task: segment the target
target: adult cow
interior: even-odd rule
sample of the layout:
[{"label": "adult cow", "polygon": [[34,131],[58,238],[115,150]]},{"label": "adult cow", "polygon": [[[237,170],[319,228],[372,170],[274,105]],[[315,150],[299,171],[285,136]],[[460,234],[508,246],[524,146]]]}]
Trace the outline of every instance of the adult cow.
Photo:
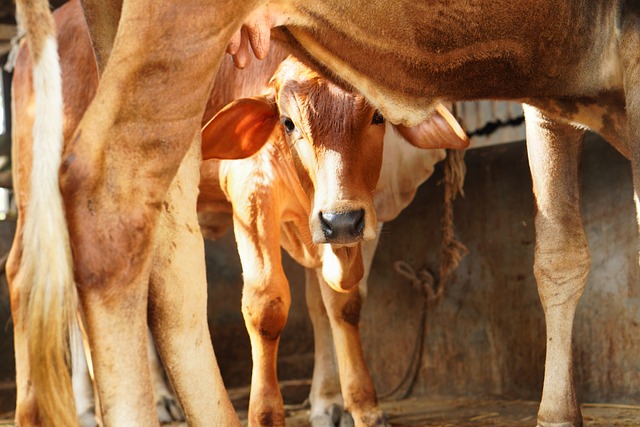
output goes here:
[{"label": "adult cow", "polygon": [[[254,346],[255,364],[250,419],[257,426],[266,415],[276,422],[284,417],[281,397],[275,380],[275,349],[288,309],[288,289],[279,260],[280,221],[284,221],[282,242],[298,261],[310,268],[325,267],[319,277],[325,287],[325,280],[350,292],[336,295],[327,288],[323,293],[338,339],[339,355],[347,406],[359,420],[368,419],[367,425],[382,421],[373,386],[362,356],[357,325],[361,296],[354,287],[370,264],[376,243],[366,252],[367,266],[363,265],[358,241],[376,236],[376,218],[372,198],[381,164],[382,142],[385,131],[384,119],[358,95],[349,94],[292,59],[285,61],[271,84],[266,84],[287,51],[280,48],[265,62],[254,62],[252,69],[239,73],[231,63],[219,74],[205,117],[209,117],[223,105],[241,96],[257,95],[270,86],[272,93],[269,97],[238,101],[221,113],[204,128],[203,149],[205,158],[221,156],[234,157],[238,147],[257,147],[263,145],[280,116],[271,105],[277,97],[279,109],[288,109],[300,129],[294,140],[286,124],[273,133],[269,148],[246,162],[227,161],[221,166],[226,172],[215,178],[224,181],[224,190],[233,206],[245,280],[243,310]],[[94,94],[97,83],[95,64],[79,2],[73,0],[55,13],[63,78],[65,141],[69,138]],[[387,161],[398,160],[386,166],[377,199],[383,218],[392,219],[411,200],[416,188],[432,171],[434,163],[442,158],[443,151],[416,153],[390,129],[386,149]],[[16,63],[13,97],[15,128],[16,190],[20,209],[19,233],[32,215],[26,211],[29,201],[26,177],[30,169],[33,89],[27,49],[21,49]],[[430,121],[414,128],[402,128],[408,139],[416,145],[429,141],[459,139],[461,147],[469,142],[447,109],[440,108]],[[152,267],[152,286],[161,287],[172,275],[170,253],[180,239],[173,230],[157,243],[163,261]],[[314,417],[318,423],[332,405],[341,401],[340,390],[326,390],[326,384],[334,380],[327,371],[314,390]],[[10,279],[13,296],[24,287],[18,241],[12,252]],[[81,417],[91,420],[90,401],[82,401],[88,390],[76,389],[76,401],[82,410]],[[308,220],[316,226],[314,239],[335,244],[323,251],[312,243]],[[310,303],[317,315],[321,299],[317,283],[310,291]],[[220,204],[215,198],[223,189],[200,194],[201,203]],[[166,387],[160,382],[156,405],[163,410]],[[321,340],[331,339],[331,331],[320,330]],[[331,349],[318,349],[319,353],[331,356]],[[350,321],[341,319],[348,311]],[[334,364],[324,358],[324,366]],[[349,225],[343,217],[354,219]],[[304,188],[297,179],[303,176]],[[213,183],[204,182],[205,189]]]},{"label": "adult cow", "polygon": [[[141,349],[152,239],[163,199],[192,140],[198,134],[200,118],[208,92],[200,89],[203,82],[210,81],[223,52],[243,21],[249,22],[231,47],[242,63],[249,41],[259,57],[267,54],[270,26],[283,26],[275,33],[295,47],[306,60],[357,89],[392,122],[413,125],[427,117],[436,99],[510,99],[526,102],[528,148],[537,204],[535,273],[547,323],[547,353],[543,393],[537,420],[540,426],[582,426],[572,378],[571,334],[575,310],[585,285],[590,259],[579,208],[578,161],[585,126],[599,133],[632,161],[636,204],[640,212],[639,142],[640,138],[640,4],[634,0],[602,2],[534,0],[526,3],[454,0],[446,2],[395,0],[383,2],[290,0],[274,1],[191,0],[157,3],[150,0],[84,1],[103,78],[95,99],[75,135],[77,143],[65,151],[61,183],[69,218],[90,218],[71,230],[71,241],[90,249],[74,256],[83,305],[90,311],[90,336],[110,326],[108,319],[129,319],[134,327],[122,332],[120,340]],[[117,392],[120,386],[103,377],[104,388],[116,391],[108,396],[113,424],[129,413],[144,423],[153,412],[148,395],[133,373],[144,364],[123,350],[116,354],[129,363],[113,368],[105,358],[96,366],[102,371],[137,379],[125,385],[130,393],[126,399]],[[106,169],[104,165],[137,165],[143,178],[125,186],[130,168]],[[121,284],[122,298],[98,298]],[[129,244],[124,257],[117,249],[124,240]],[[174,375],[187,383],[187,368]],[[115,340],[103,344],[104,348],[118,348]],[[171,348],[171,339],[166,336],[159,341]],[[177,97],[181,92],[195,95],[187,99]],[[204,401],[193,405],[206,412]],[[158,299],[153,307],[168,307]],[[144,196],[140,199],[130,196],[131,191]]]},{"label": "adult cow", "polygon": [[[24,49],[17,61],[26,71],[15,76],[14,87],[20,92],[34,91],[35,98],[26,97],[15,102],[12,109],[25,114],[15,115],[13,151],[17,164],[13,171],[19,214],[15,241],[7,265],[14,325],[17,380],[16,422],[20,425],[68,426],[77,424],[68,371],[68,327],[75,319],[75,288],[72,275],[69,241],[61,205],[57,176],[63,140],[69,140],[97,85],[97,75],[87,38],[57,40],[69,49],[68,55],[80,54],[65,65],[79,68],[74,73],[87,73],[88,86],[69,79],[62,85],[56,55],[56,40],[48,2],[18,3],[20,17],[27,32],[30,49]],[[166,315],[152,310],[148,315],[165,319],[172,323],[168,330],[188,323],[191,334],[174,335],[174,344],[192,355],[193,359],[185,358],[173,371],[191,370],[196,381],[185,387],[186,402],[196,402],[210,409],[198,416],[214,424],[226,425],[238,420],[222,384],[210,341],[206,318],[206,286],[204,258],[192,255],[204,252],[195,211],[201,154],[200,137],[194,139],[167,193],[162,196],[162,205],[154,207],[158,214],[156,220],[146,225],[144,218],[137,217],[139,227],[154,229],[153,247],[147,252],[146,281],[160,294],[167,282],[191,295],[185,301],[173,293],[172,313]],[[145,337],[140,341],[128,341],[119,331],[140,326],[146,329],[146,313],[132,317],[93,316],[85,310],[88,326],[93,327],[92,321],[105,321],[105,334],[97,340],[107,345],[103,352],[93,352],[94,363],[103,364],[95,371],[99,382],[105,378],[112,383],[103,386],[103,413],[108,425],[152,425],[158,423],[153,402],[128,393],[127,388],[152,391],[147,376],[118,377],[117,372],[123,366],[131,367],[131,359],[145,364],[139,367],[148,372]],[[143,292],[131,294],[124,288],[113,287],[100,297],[100,305],[130,312],[124,305],[146,304],[147,285]],[[260,147],[249,144],[229,146],[221,145],[208,147],[209,155],[230,158],[250,155]],[[121,266],[125,275],[131,273],[139,254],[130,244],[137,236],[127,236],[111,254],[123,261],[124,254],[133,260]],[[113,410],[109,396],[115,393],[130,401],[130,411]],[[65,16],[64,10],[56,17],[73,25],[81,25],[82,15]],[[85,242],[71,241],[75,254],[92,252]],[[119,225],[112,230],[100,229],[104,238],[118,240]],[[93,221],[90,217],[81,218],[69,216],[69,227],[79,226],[81,221]],[[95,276],[89,288],[106,290]],[[104,164],[97,167],[115,171],[120,165]],[[63,111],[61,92],[64,84],[66,97]],[[189,281],[200,284],[191,289],[183,283]],[[101,264],[99,253],[93,252],[94,262]],[[124,190],[130,199],[138,199],[139,194],[130,194]],[[70,73],[63,63],[62,73]],[[141,178],[154,179],[142,173]],[[123,224],[130,220],[122,217]]]}]

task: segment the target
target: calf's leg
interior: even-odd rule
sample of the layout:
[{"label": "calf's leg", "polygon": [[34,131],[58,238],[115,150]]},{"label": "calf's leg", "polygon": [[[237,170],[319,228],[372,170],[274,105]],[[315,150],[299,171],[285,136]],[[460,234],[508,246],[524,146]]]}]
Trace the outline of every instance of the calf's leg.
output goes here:
[{"label": "calf's leg", "polygon": [[[285,416],[282,397],[278,385],[276,367],[277,352],[280,336],[287,320],[291,301],[289,285],[282,266],[280,247],[280,221],[275,204],[263,201],[260,205],[245,210],[234,204],[234,230],[242,266],[244,282],[242,302],[242,311],[251,343],[253,363],[249,411],[249,426],[285,426]],[[242,200],[256,200],[253,196]]]},{"label": "calf's leg", "polygon": [[[339,293],[331,289],[323,279],[320,273],[317,273],[321,293],[330,323],[337,357],[342,394],[346,410],[350,412],[356,426],[377,426],[388,425],[378,404],[376,394],[371,377],[364,361],[359,330],[359,323],[362,297],[358,286],[348,293]],[[370,257],[365,267],[370,267],[371,261],[374,251],[363,251],[363,258]],[[366,268],[363,282],[367,279],[369,268]],[[377,242],[373,242],[373,249]]]},{"label": "calf's leg", "polygon": [[579,176],[579,167],[584,131],[565,123],[554,121],[533,107],[525,106],[528,154],[537,208],[535,220],[536,238],[534,273],[537,280],[539,294],[545,315],[547,340],[544,385],[538,416],[538,425],[542,427],[582,427],[582,417],[577,401],[573,378],[572,343],[572,331],[575,311],[585,286],[590,264],[590,257],[581,216]]},{"label": "calf's leg", "polygon": [[311,406],[310,419],[312,427],[322,427],[335,426],[342,415],[343,401],[341,393],[336,354],[333,342],[333,336],[331,332],[331,327],[320,291],[320,284],[315,270],[306,268],[306,302],[313,328],[314,342],[314,368],[309,399]]},{"label": "calf's leg", "polygon": [[[342,412],[344,404],[341,391],[336,352],[330,323],[320,289],[318,277],[321,273],[321,268],[316,272],[310,269],[306,269],[306,301],[314,333],[314,367],[313,376],[309,399],[311,404],[310,418],[313,427],[320,427],[332,425],[340,421],[341,426],[352,425],[353,421],[348,414]],[[362,301],[366,298],[369,274],[379,239],[382,223],[378,223],[376,236],[375,240],[365,241],[361,245],[364,274],[358,286],[359,293]],[[357,345],[361,346],[359,340]]]}]

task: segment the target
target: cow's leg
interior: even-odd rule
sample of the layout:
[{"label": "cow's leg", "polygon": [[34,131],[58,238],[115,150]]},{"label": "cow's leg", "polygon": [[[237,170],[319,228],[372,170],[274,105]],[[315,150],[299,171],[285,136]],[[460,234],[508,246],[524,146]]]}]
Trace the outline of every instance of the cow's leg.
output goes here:
[{"label": "cow's leg", "polygon": [[[244,283],[242,302],[242,311],[251,343],[253,362],[248,422],[250,426],[284,426],[285,416],[282,397],[278,385],[276,367],[277,352],[281,332],[287,320],[291,300],[289,285],[282,266],[280,243],[280,218],[276,204],[261,197],[269,191],[259,191],[252,196],[240,199],[248,201],[260,200],[249,207],[234,204],[234,231],[242,266]],[[241,194],[232,190],[231,194]],[[246,185],[243,181],[240,186]]]},{"label": "cow's leg", "polygon": [[[319,272],[317,274],[324,303],[331,326],[337,356],[342,394],[346,409],[353,417],[356,426],[377,426],[388,425],[378,404],[373,382],[365,363],[363,354],[359,330],[359,322],[362,298],[358,287],[347,293],[339,293],[331,289]],[[363,279],[367,280],[368,268]],[[371,257],[365,267],[371,263]]]},{"label": "cow's leg", "polygon": [[[321,270],[317,271],[306,269],[306,301],[314,332],[314,368],[309,400],[311,404],[310,419],[313,427],[321,427],[334,425],[339,421],[341,426],[353,425],[353,420],[348,413],[343,413],[343,400],[341,392],[337,360],[331,325],[320,290],[318,275],[321,275]],[[363,303],[367,293],[367,284],[373,258],[378,244],[382,223],[378,223],[376,238],[362,243],[361,247],[364,266],[364,274],[358,286],[360,296]]]},{"label": "cow's leg", "polygon": [[197,426],[216,425],[233,426],[239,422],[224,387],[212,346],[207,319],[207,287],[203,240],[197,220],[196,201],[198,193],[200,154],[200,143],[192,146],[185,158],[163,204],[163,212],[155,244],[156,248],[150,280],[149,324],[162,360],[184,410],[189,425]]},{"label": "cow's leg", "polygon": [[538,110],[529,106],[525,106],[527,129],[527,146],[537,208],[535,221],[536,237],[534,272],[538,285],[538,289],[545,315],[547,339],[544,385],[537,423],[542,427],[581,426],[582,420],[573,382],[572,341],[572,329],[576,308],[585,286],[590,264],[590,257],[582,221],[580,202],[579,167],[584,131],[570,125],[551,120]]},{"label": "cow's leg", "polygon": [[[153,425],[158,423],[153,402],[146,351],[147,295],[154,235],[167,191],[189,146],[199,139],[200,123],[216,70],[228,40],[253,6],[253,2],[222,2],[215,9],[208,0],[183,0],[179,3],[142,0],[124,2],[115,41],[94,100],[88,108],[65,153],[61,173],[61,182],[74,252],[76,278],[85,315],[105,425]],[[214,375],[209,371],[199,377]]]},{"label": "cow's leg", "polygon": [[167,383],[164,367],[158,354],[152,335],[149,330],[148,337],[148,347],[149,365],[153,387],[155,404],[158,417],[161,424],[177,421],[184,421],[184,415],[177,399],[174,395]]},{"label": "cow's leg", "polygon": [[81,427],[97,427],[93,382],[91,378],[88,363],[85,355],[85,351],[79,326],[76,322],[73,329],[70,338],[70,345],[72,368],[72,382],[78,418]]}]

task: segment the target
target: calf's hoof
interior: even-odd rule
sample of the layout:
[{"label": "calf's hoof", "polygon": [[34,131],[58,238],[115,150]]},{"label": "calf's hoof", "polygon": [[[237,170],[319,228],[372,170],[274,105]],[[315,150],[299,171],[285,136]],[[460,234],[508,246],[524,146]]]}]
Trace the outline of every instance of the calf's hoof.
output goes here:
[{"label": "calf's hoof", "polygon": [[355,422],[357,426],[358,425],[369,427],[391,427],[391,426],[382,411],[378,409],[378,410],[373,413],[366,413],[359,416],[360,423]]},{"label": "calf's hoof", "polygon": [[353,427],[354,423],[353,419],[349,413],[343,410],[341,406],[334,404],[332,404],[321,413],[311,417],[311,427]]},{"label": "calf's hoof", "polygon": [[183,412],[176,398],[172,396],[161,396],[156,403],[156,407],[157,413],[160,423],[165,424],[165,423],[180,422],[185,420]]}]

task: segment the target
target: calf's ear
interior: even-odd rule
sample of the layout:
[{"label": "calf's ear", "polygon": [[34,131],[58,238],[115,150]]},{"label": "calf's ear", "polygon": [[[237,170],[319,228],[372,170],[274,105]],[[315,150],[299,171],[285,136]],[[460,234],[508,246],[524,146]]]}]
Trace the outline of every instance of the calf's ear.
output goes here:
[{"label": "calf's ear", "polygon": [[448,109],[441,104],[437,104],[433,113],[428,119],[423,122],[411,127],[396,124],[396,128],[401,135],[413,145],[419,148],[440,148],[463,149],[468,147],[470,142],[467,135],[454,116],[450,113]]},{"label": "calf's ear", "polygon": [[274,102],[265,97],[239,99],[229,104],[221,110],[208,122],[202,127],[202,152],[203,160],[214,159],[237,159],[249,157],[259,150],[268,140],[279,119],[277,108]]}]

